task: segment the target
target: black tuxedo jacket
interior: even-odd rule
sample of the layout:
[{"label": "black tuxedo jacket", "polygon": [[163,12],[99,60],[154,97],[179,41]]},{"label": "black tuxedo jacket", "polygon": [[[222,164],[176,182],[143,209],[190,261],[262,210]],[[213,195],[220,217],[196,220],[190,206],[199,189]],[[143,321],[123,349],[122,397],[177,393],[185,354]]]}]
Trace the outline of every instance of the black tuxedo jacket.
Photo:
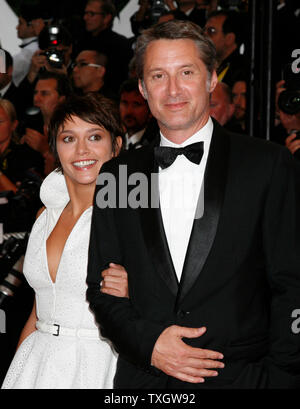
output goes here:
[{"label": "black tuxedo jacket", "polygon": [[[229,133],[215,123],[205,174],[204,216],[194,222],[181,279],[178,283],[170,255],[159,208],[126,208],[123,203],[115,208],[100,209],[98,193],[102,186],[97,185],[92,221],[87,282],[88,286],[87,297],[103,332],[113,343],[120,355],[115,380],[115,388],[287,388],[298,387],[300,383],[300,335],[292,332],[292,312],[299,307],[300,297],[300,192],[299,187],[300,179],[299,166],[287,149],[255,138]],[[151,356],[155,342],[164,329],[173,324],[190,327],[207,326],[207,333],[196,339],[183,339],[188,345],[215,350],[223,353],[225,366],[216,378],[207,378],[204,384],[195,385],[178,381],[151,367]],[[150,179],[150,174],[158,171],[154,159],[153,146],[149,145],[107,162],[102,168],[101,173],[108,172],[116,177],[117,203],[119,198],[119,187],[123,183],[125,168],[129,176],[136,172],[142,172]],[[110,261],[124,265],[128,273],[130,299],[119,298],[99,293],[100,273]],[[122,177],[118,171],[122,164]]]},{"label": "black tuxedo jacket", "polygon": [[6,92],[2,97],[4,99],[6,99],[10,101],[14,106],[15,107],[18,119],[20,119],[21,114],[22,115],[24,107],[22,103],[23,101],[22,95],[21,94],[19,90],[14,84],[15,83],[11,82],[10,86]]}]

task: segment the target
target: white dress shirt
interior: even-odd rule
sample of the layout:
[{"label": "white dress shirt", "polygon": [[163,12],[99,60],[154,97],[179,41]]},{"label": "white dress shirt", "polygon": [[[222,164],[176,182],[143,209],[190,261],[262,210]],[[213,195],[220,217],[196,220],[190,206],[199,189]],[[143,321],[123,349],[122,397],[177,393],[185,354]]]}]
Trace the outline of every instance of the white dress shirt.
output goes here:
[{"label": "white dress shirt", "polygon": [[10,87],[12,82],[9,82],[6,86],[1,89],[0,90],[0,98],[4,98],[5,93],[7,92]]},{"label": "white dress shirt", "polygon": [[27,38],[22,40],[22,44],[23,48],[13,58],[13,80],[14,84],[18,87],[19,85],[26,76],[30,68],[31,62],[32,57],[35,52],[39,49],[37,37]]},{"label": "white dress shirt", "polygon": [[125,144],[125,149],[129,149],[130,144],[134,145],[135,148],[140,148],[142,145],[138,143],[140,142],[142,138],[146,128],[143,128],[143,129],[130,136],[129,136],[127,132],[125,135],[125,140],[126,146]]},{"label": "white dress shirt", "polygon": [[166,146],[180,148],[197,142],[204,141],[204,151],[202,159],[199,165],[195,164],[187,159],[184,155],[178,155],[172,165],[164,169],[159,168],[159,189],[161,213],[165,232],[174,267],[179,281],[180,281],[186,253],[193,224],[199,195],[203,184],[205,169],[211,140],[213,129],[213,123],[210,117],[205,126],[181,144],[179,145],[172,142],[167,139],[161,134],[161,139],[160,146]]}]

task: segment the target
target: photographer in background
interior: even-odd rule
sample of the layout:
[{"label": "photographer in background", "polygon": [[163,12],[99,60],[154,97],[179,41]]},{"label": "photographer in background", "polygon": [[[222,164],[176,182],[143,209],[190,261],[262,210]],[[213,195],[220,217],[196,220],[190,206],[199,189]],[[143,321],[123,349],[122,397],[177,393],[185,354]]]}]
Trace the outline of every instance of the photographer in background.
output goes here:
[{"label": "photographer in background", "polygon": [[75,60],[73,64],[73,72],[72,76],[73,84],[75,88],[75,92],[79,94],[79,95],[86,94],[90,92],[96,92],[108,98],[113,99],[117,99],[116,95],[106,86],[105,76],[106,72],[107,61],[107,57],[99,52],[95,50],[82,50],[78,55]]},{"label": "photographer in background", "polygon": [[40,50],[36,51],[33,56],[30,69],[27,76],[28,81],[33,84],[41,70],[45,70],[50,72],[54,72],[67,75],[71,69],[71,59],[73,47],[72,46],[72,37],[66,28],[61,25],[52,25],[50,26],[46,26],[41,32],[39,36],[39,46]]},{"label": "photographer in background", "polygon": [[275,127],[272,140],[275,142],[286,146],[295,157],[300,160],[300,84],[300,73],[294,73],[289,63],[283,70],[283,79],[276,84],[276,111],[277,121],[279,121]]},{"label": "photographer in background", "polygon": [[18,124],[15,108],[10,101],[4,99],[0,99],[0,192],[9,191],[16,193],[17,189],[17,184],[22,182],[25,177],[27,171],[32,170],[35,172],[42,174],[43,170],[43,158],[26,144],[22,145],[17,142],[14,133]]},{"label": "photographer in background", "polygon": [[22,96],[24,110],[32,105],[34,90],[38,77],[41,72],[52,72],[67,75],[71,74],[71,68],[72,62],[71,58],[73,47],[72,42],[72,38],[68,30],[64,26],[53,24],[52,25],[44,27],[39,36],[39,50],[34,53],[31,61],[31,65],[28,74],[21,83],[18,88]]},{"label": "photographer in background", "polygon": [[134,78],[126,80],[121,86],[120,91],[119,109],[121,121],[125,132],[125,149],[136,149],[148,144],[147,135],[147,127],[151,119],[153,118],[147,102],[140,92],[138,85],[138,80]]},{"label": "photographer in background", "polygon": [[20,46],[20,51],[13,57],[14,61],[13,77],[13,81],[16,86],[18,86],[28,73],[30,67],[31,61],[33,55],[38,49],[38,37],[36,34],[36,24],[40,19],[42,15],[41,10],[37,7],[32,5],[22,4],[20,10],[18,24],[16,28],[18,37],[23,42]]},{"label": "photographer in background", "polygon": [[34,129],[26,128],[26,132],[21,139],[22,143],[26,143],[33,149],[41,154],[44,159],[44,167],[43,172],[46,177],[53,169],[55,161],[49,147],[47,129],[52,115],[57,105],[73,92],[69,79],[66,75],[54,72],[44,71],[39,76],[35,86],[33,102],[34,102],[34,106],[40,109],[43,119],[44,124],[42,133]]},{"label": "photographer in background", "polygon": [[240,46],[245,43],[245,26],[247,26],[247,15],[231,10],[219,10],[211,13],[208,17],[204,30],[205,34],[212,40],[216,48],[218,62],[217,73],[219,81],[225,81],[231,88],[236,80],[247,73],[248,62],[246,55],[240,53]]},{"label": "photographer in background", "polygon": [[128,66],[133,54],[130,41],[124,36],[112,30],[113,23],[116,16],[116,9],[114,3],[110,0],[88,0],[83,14],[83,18],[85,25],[85,30],[82,36],[78,41],[78,50],[75,51],[77,56],[82,50],[96,50],[107,57],[106,85],[110,88],[112,92],[117,93],[120,85],[128,76]]},{"label": "photographer in background", "polygon": [[19,89],[15,86],[12,80],[13,70],[13,60],[11,54],[6,50],[2,49],[5,55],[5,72],[0,72],[0,98],[6,99],[10,101],[14,106],[17,112],[18,116],[20,116],[23,110],[23,96]]},{"label": "photographer in background", "polygon": [[[154,24],[170,20],[171,19],[190,20],[200,25],[199,22],[203,23],[203,18],[200,19],[200,15],[205,14],[208,6],[210,2],[202,0],[176,0],[178,1],[170,0],[139,0],[139,8],[136,13],[133,14],[130,20],[131,24],[131,28],[136,37],[140,34],[142,30],[148,28]],[[205,3],[205,10],[203,11],[203,3]]]},{"label": "photographer in background", "polygon": [[170,10],[166,5],[165,0],[138,0],[139,8],[131,17],[130,20],[132,32],[134,33],[135,37],[139,36],[142,30],[147,29],[158,21],[159,17],[163,15]]}]

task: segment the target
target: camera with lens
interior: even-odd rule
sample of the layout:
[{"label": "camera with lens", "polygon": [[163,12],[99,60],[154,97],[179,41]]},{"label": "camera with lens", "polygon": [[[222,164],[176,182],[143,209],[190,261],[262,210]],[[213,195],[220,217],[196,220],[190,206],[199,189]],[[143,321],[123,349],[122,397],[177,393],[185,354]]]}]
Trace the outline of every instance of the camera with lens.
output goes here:
[{"label": "camera with lens", "polygon": [[47,59],[48,63],[54,68],[62,68],[64,63],[64,53],[61,51],[54,48],[52,49],[50,49],[43,54],[47,57]]},{"label": "camera with lens", "polygon": [[64,33],[64,29],[60,25],[52,24],[54,25],[47,26],[42,30],[38,38],[39,47],[41,50],[45,50],[43,54],[41,54],[47,56],[47,60],[51,67],[56,68],[62,68],[64,63],[64,52],[56,48],[62,43]]},{"label": "camera with lens", "polygon": [[163,0],[152,0],[151,2],[150,17],[152,24],[154,24],[158,21],[161,16],[165,14],[167,10],[165,5],[165,1]]},{"label": "camera with lens", "polygon": [[30,231],[35,219],[37,212],[41,206],[41,202],[39,196],[39,192],[42,181],[42,177],[33,169],[27,171],[15,194],[11,191],[5,191],[0,193],[1,202],[0,205],[0,220],[3,225],[3,229],[5,233]]},{"label": "camera with lens", "polygon": [[23,262],[28,240],[28,233],[23,233],[16,236],[11,236],[2,243],[0,247],[0,309],[3,305],[7,305],[18,291],[24,281],[23,276]]},{"label": "camera with lens", "polygon": [[44,131],[43,126],[44,126],[43,117],[41,112],[39,108],[34,106],[30,106],[25,109],[22,117],[19,122],[17,129],[17,133],[21,136],[25,135],[26,133],[26,128],[34,129],[35,130],[41,133],[45,132]]},{"label": "camera with lens", "polygon": [[293,73],[291,64],[289,64],[284,67],[283,74],[283,79],[285,82],[284,87],[285,85],[285,90],[280,93],[278,100],[278,106],[280,110],[287,114],[294,115],[300,112],[300,73]]}]

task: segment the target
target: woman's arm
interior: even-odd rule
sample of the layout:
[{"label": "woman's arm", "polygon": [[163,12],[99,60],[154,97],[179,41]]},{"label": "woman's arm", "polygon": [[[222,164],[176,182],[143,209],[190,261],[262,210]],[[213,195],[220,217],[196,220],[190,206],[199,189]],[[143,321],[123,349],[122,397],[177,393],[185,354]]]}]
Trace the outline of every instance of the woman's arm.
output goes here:
[{"label": "woman's arm", "polygon": [[35,325],[37,320],[36,309],[36,303],[34,300],[33,308],[31,313],[22,331],[17,345],[17,350],[21,344],[30,334],[36,330],[36,326]]}]

